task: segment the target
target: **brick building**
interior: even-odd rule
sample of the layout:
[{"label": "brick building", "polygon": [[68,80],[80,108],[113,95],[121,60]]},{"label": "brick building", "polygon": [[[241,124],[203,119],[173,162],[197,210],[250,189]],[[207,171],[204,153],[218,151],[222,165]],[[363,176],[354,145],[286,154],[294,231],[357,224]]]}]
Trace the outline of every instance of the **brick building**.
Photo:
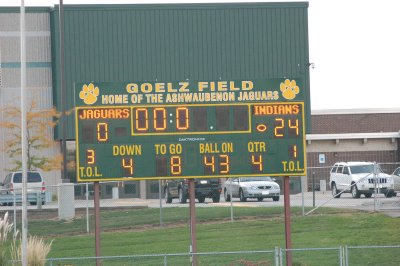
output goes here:
[{"label": "brick building", "polygon": [[307,150],[308,182],[309,184],[314,174],[316,182],[320,180],[326,180],[328,188],[329,174],[330,167],[337,161],[371,161],[380,163],[382,169],[387,173],[391,173],[399,165],[400,147],[400,109],[353,109],[351,110],[324,110],[312,111],[311,120],[311,134],[307,134]]}]

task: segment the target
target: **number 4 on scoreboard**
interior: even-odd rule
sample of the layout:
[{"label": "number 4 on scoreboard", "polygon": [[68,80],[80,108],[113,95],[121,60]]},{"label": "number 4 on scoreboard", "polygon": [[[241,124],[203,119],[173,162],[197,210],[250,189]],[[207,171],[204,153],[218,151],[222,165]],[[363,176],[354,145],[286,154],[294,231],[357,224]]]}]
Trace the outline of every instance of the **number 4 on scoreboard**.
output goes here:
[{"label": "number 4 on scoreboard", "polygon": [[256,172],[262,172],[263,170],[263,158],[261,154],[252,154],[251,157],[251,162],[253,167],[253,171]]},{"label": "number 4 on scoreboard", "polygon": [[124,175],[129,176],[133,176],[134,174],[134,162],[133,158],[122,158],[122,166],[124,173]]}]

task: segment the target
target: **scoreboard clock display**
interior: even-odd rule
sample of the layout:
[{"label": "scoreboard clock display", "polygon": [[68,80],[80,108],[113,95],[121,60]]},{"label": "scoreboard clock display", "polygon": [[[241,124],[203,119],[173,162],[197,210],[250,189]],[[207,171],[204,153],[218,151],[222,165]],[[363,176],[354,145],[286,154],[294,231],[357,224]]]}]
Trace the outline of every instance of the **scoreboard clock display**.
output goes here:
[{"label": "scoreboard clock display", "polygon": [[[79,181],[134,180],[151,179],[192,178],[205,177],[209,178],[253,176],[284,176],[305,175],[305,120],[304,101],[260,101],[250,102],[184,103],[180,104],[152,103],[130,104],[121,103],[112,105],[84,105],[75,107],[77,158],[77,176]],[[98,87],[93,86],[91,93],[97,97],[101,94]],[[80,98],[86,96],[80,92]]]}]

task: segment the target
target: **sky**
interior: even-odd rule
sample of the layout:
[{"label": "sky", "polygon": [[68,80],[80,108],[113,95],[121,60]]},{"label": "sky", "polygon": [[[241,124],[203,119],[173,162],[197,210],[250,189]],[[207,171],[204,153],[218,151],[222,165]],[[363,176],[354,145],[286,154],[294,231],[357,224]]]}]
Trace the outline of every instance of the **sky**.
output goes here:
[{"label": "sky", "polygon": [[[342,109],[386,109],[395,108],[400,110],[400,48],[400,0],[309,0],[308,18],[309,24],[309,60],[315,66],[310,68],[311,110]],[[139,0],[63,0],[63,4],[115,4],[122,3],[126,4],[145,3],[194,3],[194,1]],[[59,3],[59,0],[24,0],[25,6],[53,6]],[[0,6],[21,6],[21,0],[0,0]],[[219,2],[247,2],[232,0],[216,0],[212,1],[196,1],[196,3]],[[255,1],[250,2],[300,2],[295,0],[289,1]]]}]

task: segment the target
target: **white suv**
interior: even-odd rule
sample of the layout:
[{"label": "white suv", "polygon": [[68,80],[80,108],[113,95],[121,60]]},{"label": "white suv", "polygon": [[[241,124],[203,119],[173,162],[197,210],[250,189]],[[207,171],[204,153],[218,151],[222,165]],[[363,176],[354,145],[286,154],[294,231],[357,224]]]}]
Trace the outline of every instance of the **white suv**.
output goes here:
[{"label": "white suv", "polygon": [[[4,191],[3,193],[8,194],[21,194],[22,192],[22,172],[18,171],[19,172],[12,172],[8,174],[5,178],[3,183],[2,184]],[[27,193],[37,192],[41,192],[44,193],[45,191],[45,184],[42,175],[37,171],[27,171]]]},{"label": "white suv", "polygon": [[378,193],[382,193],[387,197],[391,197],[396,195],[393,189],[393,184],[391,176],[382,172],[378,165],[375,178],[374,175],[374,162],[338,162],[331,168],[330,175],[330,181],[329,183],[332,191],[332,195],[337,199],[341,196],[340,192],[350,192],[353,198],[359,198],[362,193],[369,199],[375,191]]},{"label": "white suv", "polygon": [[[0,194],[22,194],[22,171],[12,172],[7,175],[2,183],[0,183]],[[27,193],[42,193],[42,198],[46,191],[45,183],[43,178],[40,172],[36,171],[27,171]],[[12,205],[13,202],[7,202],[3,204]],[[37,203],[35,202],[31,202],[31,206]],[[7,197],[8,201],[13,198]],[[46,202],[42,201],[42,205]]]}]

